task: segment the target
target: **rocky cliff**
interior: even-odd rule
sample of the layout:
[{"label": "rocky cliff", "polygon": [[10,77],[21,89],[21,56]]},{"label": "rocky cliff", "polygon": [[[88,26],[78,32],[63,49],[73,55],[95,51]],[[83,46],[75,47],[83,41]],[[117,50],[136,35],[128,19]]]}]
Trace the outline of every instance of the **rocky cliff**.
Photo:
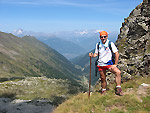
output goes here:
[{"label": "rocky cliff", "polygon": [[130,13],[129,17],[125,18],[121,28],[120,29],[120,33],[116,42],[116,44],[119,50],[120,55],[119,66],[122,72],[123,78],[130,78],[137,75],[139,76],[143,76],[150,75],[150,0],[143,0],[143,2],[139,5]]}]

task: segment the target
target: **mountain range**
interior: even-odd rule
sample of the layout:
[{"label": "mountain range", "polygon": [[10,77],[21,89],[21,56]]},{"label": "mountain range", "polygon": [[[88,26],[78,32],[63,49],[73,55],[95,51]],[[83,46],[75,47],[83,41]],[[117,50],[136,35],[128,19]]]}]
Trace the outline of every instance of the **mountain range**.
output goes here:
[{"label": "mountain range", "polygon": [[[22,37],[27,35],[34,36],[39,40],[45,43],[51,47],[56,50],[68,59],[70,59],[69,60],[81,55],[85,54],[95,48],[95,44],[99,41],[99,33],[97,33],[101,30],[91,30],[73,31],[67,31],[52,33],[44,33],[28,31],[25,31],[21,29],[16,29],[18,30],[14,30],[12,33],[17,36]],[[110,32],[109,37],[110,40],[114,42],[117,38],[118,32]]]},{"label": "mountain range", "polygon": [[62,55],[42,42],[36,39],[35,37],[31,36],[25,36],[21,38],[16,36],[15,35],[2,32],[0,32],[0,77],[1,81],[6,79],[6,80],[11,78],[18,77],[27,77],[32,76],[36,77],[45,76],[49,78],[63,79],[67,79],[71,81],[73,83],[78,84],[78,79],[79,81],[81,76],[81,72],[80,70],[75,68],[75,66]]},{"label": "mountain range", "polygon": [[74,57],[78,57],[77,56],[82,54],[85,53],[86,50],[84,48],[77,44],[70,41],[64,40],[59,38],[53,37],[55,38],[51,37],[53,38],[49,38],[46,40],[42,40],[42,39],[40,40],[49,46],[56,50],[64,56],[69,59]]}]

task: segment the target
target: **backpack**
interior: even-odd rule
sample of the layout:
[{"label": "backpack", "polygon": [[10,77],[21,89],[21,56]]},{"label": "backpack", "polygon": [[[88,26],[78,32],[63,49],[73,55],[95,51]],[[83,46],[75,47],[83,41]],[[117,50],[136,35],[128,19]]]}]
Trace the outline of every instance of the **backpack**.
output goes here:
[{"label": "backpack", "polygon": [[[98,66],[99,53],[99,46],[100,42],[99,41],[97,45],[98,53],[98,57],[96,61],[95,62],[95,76],[97,76],[98,69],[97,64]],[[112,56],[112,61],[114,65],[115,63],[115,53],[113,53],[111,45],[111,41],[109,41],[108,45],[109,43],[109,49],[111,50]]]},{"label": "backpack", "polygon": [[111,41],[109,41],[109,47],[111,51],[112,55],[112,61],[114,65],[115,63],[115,54],[112,50],[111,43]]}]

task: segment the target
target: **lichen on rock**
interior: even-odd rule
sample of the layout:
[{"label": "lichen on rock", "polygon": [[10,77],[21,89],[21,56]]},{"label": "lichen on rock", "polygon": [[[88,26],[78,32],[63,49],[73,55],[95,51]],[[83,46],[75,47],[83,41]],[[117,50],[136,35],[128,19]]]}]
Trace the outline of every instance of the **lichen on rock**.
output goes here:
[{"label": "lichen on rock", "polygon": [[[122,72],[122,76],[125,78],[132,76],[137,76],[135,75],[142,76],[150,75],[150,1],[148,0],[143,0],[143,2],[139,5],[130,13],[129,17],[128,17],[124,19],[124,23],[122,23],[122,27],[120,29],[120,33],[116,42],[116,44],[119,50],[120,55],[119,62],[119,68],[120,68]],[[130,76],[128,76],[129,74]]]}]

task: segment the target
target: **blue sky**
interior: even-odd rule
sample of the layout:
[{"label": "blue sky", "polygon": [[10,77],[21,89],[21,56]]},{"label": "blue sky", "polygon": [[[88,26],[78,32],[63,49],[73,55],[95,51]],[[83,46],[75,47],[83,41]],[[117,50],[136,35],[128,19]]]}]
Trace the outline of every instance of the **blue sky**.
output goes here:
[{"label": "blue sky", "polygon": [[130,13],[136,6],[140,4],[144,0],[0,0],[0,31],[9,32],[11,32],[16,29],[21,28],[26,31],[43,32],[48,33],[64,31],[82,30],[89,29],[87,30],[93,29],[97,30],[118,31],[119,33],[119,30],[124,20],[124,18],[128,17]]}]

